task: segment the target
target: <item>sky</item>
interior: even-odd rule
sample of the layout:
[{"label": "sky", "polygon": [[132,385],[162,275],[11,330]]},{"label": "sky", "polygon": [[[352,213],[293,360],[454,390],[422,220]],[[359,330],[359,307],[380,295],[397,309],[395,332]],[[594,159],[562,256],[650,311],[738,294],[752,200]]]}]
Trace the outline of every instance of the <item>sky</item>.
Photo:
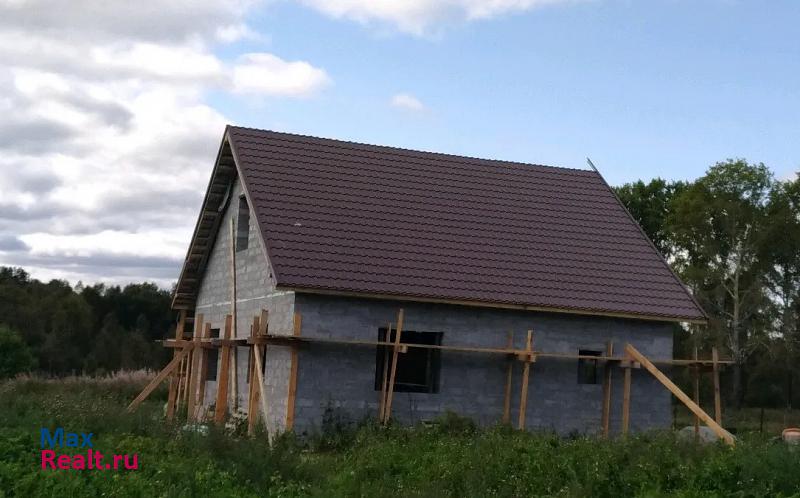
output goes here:
[{"label": "sky", "polygon": [[0,0],[0,265],[22,266],[36,278],[114,284],[147,280],[168,288],[178,277],[225,125],[231,124],[448,153],[583,168],[589,156],[612,185],[653,177],[693,180],[718,161],[736,157],[767,164],[779,179],[793,179],[800,166],[800,1],[670,0],[173,0],[169,2],[114,0]]}]

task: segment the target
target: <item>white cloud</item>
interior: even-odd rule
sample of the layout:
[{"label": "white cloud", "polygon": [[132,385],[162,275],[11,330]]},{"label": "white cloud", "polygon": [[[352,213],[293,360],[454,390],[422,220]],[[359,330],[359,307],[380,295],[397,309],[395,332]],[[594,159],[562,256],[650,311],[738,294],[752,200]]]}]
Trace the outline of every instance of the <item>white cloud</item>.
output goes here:
[{"label": "white cloud", "polygon": [[580,0],[299,0],[304,4],[334,18],[351,20],[363,24],[375,23],[389,25],[401,31],[417,35],[423,35],[451,24],[482,19],[487,19],[510,13],[525,11],[551,4],[572,3]]},{"label": "white cloud", "polygon": [[266,36],[253,30],[246,24],[242,23],[238,23],[219,27],[215,33],[215,38],[219,41],[225,43],[232,43],[241,40],[250,40],[264,42],[270,39]]},{"label": "white cloud", "polygon": [[241,56],[233,69],[233,91],[240,93],[259,93],[297,97],[313,95],[332,82],[326,72],[304,61],[298,61],[288,62],[274,55],[266,53],[249,53]]},{"label": "white cloud", "polygon": [[90,54],[92,61],[112,73],[146,78],[151,77],[166,79],[181,79],[207,81],[221,78],[224,73],[222,62],[215,56],[205,51],[202,46],[183,45],[171,46],[152,43],[139,43],[92,47]]},{"label": "white cloud", "polygon": [[324,71],[305,61],[288,61],[267,53],[249,54],[229,64],[213,53],[216,43],[263,39],[244,22],[250,0],[179,0],[170,2],[114,0],[99,2],[92,0],[41,0],[0,2],[0,210],[0,265],[21,265],[40,278],[58,277],[72,280],[118,282],[153,279],[165,286],[176,279],[188,244],[222,132],[228,119],[205,101],[210,90],[299,98],[318,91],[331,80]]},{"label": "white cloud", "polygon": [[390,101],[390,104],[394,107],[401,109],[417,112],[424,111],[426,108],[420,100],[410,94],[404,93],[400,93],[393,96]]}]

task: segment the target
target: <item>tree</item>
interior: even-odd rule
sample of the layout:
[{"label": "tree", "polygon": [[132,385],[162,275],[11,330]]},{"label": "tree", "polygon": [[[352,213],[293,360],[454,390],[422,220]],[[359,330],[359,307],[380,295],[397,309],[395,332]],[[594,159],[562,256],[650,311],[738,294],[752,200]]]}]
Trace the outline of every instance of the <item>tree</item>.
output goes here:
[{"label": "tree", "polygon": [[21,373],[31,371],[36,365],[35,360],[29,349],[23,340],[19,333],[5,326],[0,325],[0,378],[9,378]]},{"label": "tree", "polygon": [[775,185],[770,194],[765,232],[761,247],[761,259],[764,267],[765,283],[775,310],[774,317],[774,329],[782,343],[780,358],[774,358],[785,365],[786,383],[786,399],[791,409],[793,394],[793,379],[797,374],[800,361],[800,324],[798,320],[798,311],[800,307],[800,177],[792,181],[780,182]]},{"label": "tree", "polygon": [[696,297],[711,315],[710,332],[724,340],[734,360],[732,386],[734,402],[739,407],[742,399],[742,367],[756,344],[754,338],[758,335],[759,313],[763,310],[766,300],[759,264],[760,251],[766,216],[766,208],[773,182],[772,174],[764,164],[750,164],[741,159],[718,163],[709,169],[706,174],[675,198],[673,212],[667,220],[676,245],[675,263],[679,272],[692,288]]},{"label": "tree", "polygon": [[660,178],[656,178],[647,183],[640,180],[632,183],[628,183],[615,189],[616,193],[625,206],[664,257],[668,258],[672,256],[673,250],[673,243],[667,221],[673,209],[673,200],[687,188],[686,182],[668,182]]}]

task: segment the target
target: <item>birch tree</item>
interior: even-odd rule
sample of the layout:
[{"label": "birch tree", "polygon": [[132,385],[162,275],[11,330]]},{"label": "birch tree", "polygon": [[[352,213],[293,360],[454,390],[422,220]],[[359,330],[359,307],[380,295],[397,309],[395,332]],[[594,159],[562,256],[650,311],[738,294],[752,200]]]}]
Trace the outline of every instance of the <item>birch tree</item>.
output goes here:
[{"label": "birch tree", "polygon": [[764,308],[766,300],[760,263],[764,222],[766,217],[766,206],[773,183],[772,173],[762,164],[750,164],[740,159],[717,163],[703,176],[677,197],[669,221],[676,247],[674,263],[684,279],[691,287],[697,299],[711,316],[708,332],[727,346],[734,361],[732,376],[732,394],[737,407],[742,401],[742,367],[758,342],[758,336],[752,326]]}]

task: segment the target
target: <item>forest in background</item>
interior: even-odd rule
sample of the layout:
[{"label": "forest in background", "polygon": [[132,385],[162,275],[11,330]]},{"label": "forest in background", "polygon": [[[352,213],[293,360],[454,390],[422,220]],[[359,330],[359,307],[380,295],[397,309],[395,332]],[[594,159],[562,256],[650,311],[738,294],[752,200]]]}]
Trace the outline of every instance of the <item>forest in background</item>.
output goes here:
[{"label": "forest in background", "polygon": [[[689,358],[696,346],[706,357],[714,344],[737,362],[723,374],[724,387],[730,405],[788,407],[800,405],[800,179],[777,180],[765,165],[730,159],[710,167],[705,175],[692,182],[661,180],[637,181],[613,189],[711,318],[708,325],[676,330],[675,356]],[[98,374],[122,369],[157,368],[166,361],[167,351],[155,341],[173,335],[175,316],[170,310],[171,292],[148,283],[123,286],[83,285],[72,286],[63,281],[40,282],[19,268],[0,267],[0,378],[31,370],[53,375],[77,373]]]},{"label": "forest in background", "polygon": [[34,370],[50,375],[89,374],[102,374],[122,369],[159,368],[168,358],[164,347],[155,341],[166,337],[175,327],[174,313],[170,310],[171,292],[159,288],[153,283],[130,284],[123,287],[99,284],[70,286],[66,281],[55,280],[45,283],[33,278],[21,268],[0,267],[0,378],[11,376],[19,372]]}]

